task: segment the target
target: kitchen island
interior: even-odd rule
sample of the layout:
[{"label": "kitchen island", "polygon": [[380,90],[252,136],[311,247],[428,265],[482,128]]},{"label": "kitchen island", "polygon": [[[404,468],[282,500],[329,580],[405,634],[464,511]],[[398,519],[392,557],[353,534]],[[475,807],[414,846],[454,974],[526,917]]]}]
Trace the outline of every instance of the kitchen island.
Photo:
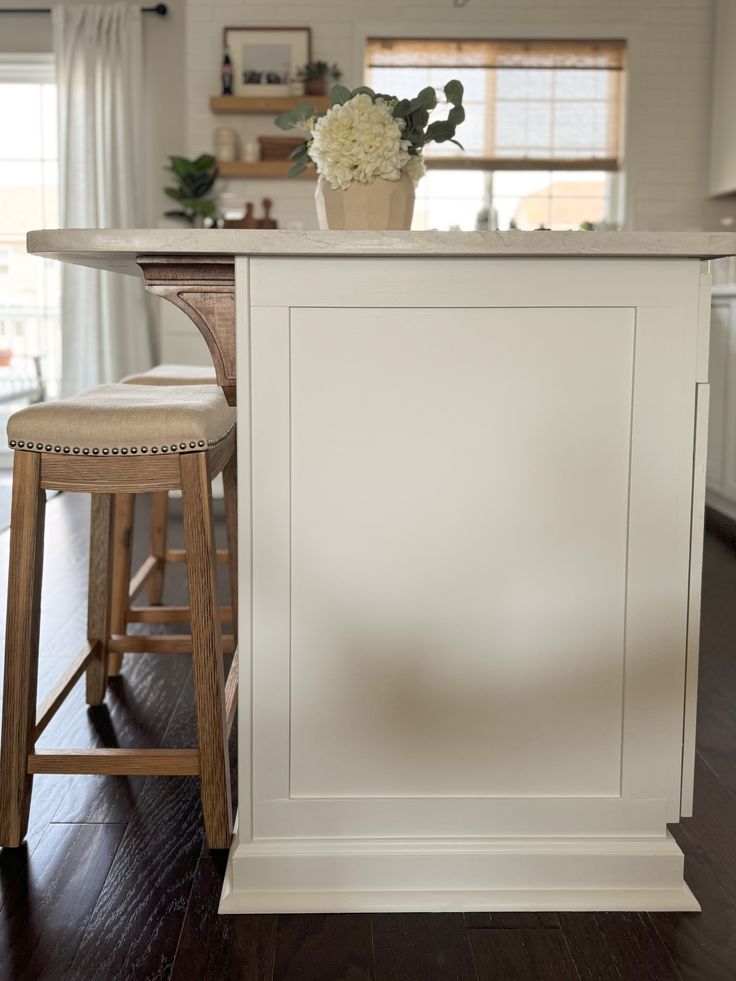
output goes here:
[{"label": "kitchen island", "polygon": [[665,826],[691,813],[708,393],[709,258],[736,253],[736,235],[724,234],[606,233],[323,233],[168,231],[44,231],[29,234],[30,252],[142,277],[147,288],[185,310],[206,339],[223,389],[238,409],[239,509],[239,814],[221,906],[223,912],[386,910],[699,909],[683,878],[683,856]]}]

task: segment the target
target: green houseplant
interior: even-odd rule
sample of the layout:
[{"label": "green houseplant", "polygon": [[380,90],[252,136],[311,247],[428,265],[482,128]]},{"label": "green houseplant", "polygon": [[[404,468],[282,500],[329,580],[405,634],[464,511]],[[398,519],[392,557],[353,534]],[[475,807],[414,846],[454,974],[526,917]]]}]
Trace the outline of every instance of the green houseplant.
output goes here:
[{"label": "green houseplant", "polygon": [[331,64],[321,60],[310,62],[298,69],[295,75],[298,81],[304,82],[306,94],[326,96],[330,80],[337,82],[342,77],[342,73],[336,63]]},{"label": "green houseplant", "polygon": [[165,169],[172,173],[177,185],[164,188],[166,194],[180,205],[178,209],[167,211],[165,216],[185,219],[192,227],[203,224],[205,218],[213,218],[215,214],[215,202],[207,196],[211,190],[218,175],[218,171],[215,158],[208,154],[202,154],[193,161],[180,156],[169,156],[169,164]]},{"label": "green houseplant", "polygon": [[294,162],[288,176],[298,176],[313,162],[319,174],[316,198],[321,228],[372,229],[410,228],[414,197],[414,186],[424,174],[423,149],[431,142],[452,142],[461,147],[455,138],[457,127],[464,121],[463,86],[458,80],[451,80],[444,86],[443,93],[448,109],[446,118],[429,119],[438,106],[437,90],[428,86],[412,99],[400,99],[393,95],[378,93],[365,85],[352,90],[336,84],[330,92],[331,107],[319,113],[309,101],[303,101],[276,118],[276,125],[285,130],[302,129],[307,133],[304,141],[290,155]]},{"label": "green houseplant", "polygon": [[430,112],[438,106],[436,89],[430,87],[424,88],[413,100],[399,99],[395,96],[375,92],[367,86],[358,87],[352,91],[341,85],[334,85],[330,93],[331,107],[318,113],[309,101],[301,101],[292,109],[276,117],[276,125],[283,130],[298,128],[306,130],[309,134],[302,145],[296,148],[291,155],[294,162],[288,176],[298,176],[313,161],[320,172],[320,164],[315,149],[315,137],[321,128],[320,121],[325,120],[338,109],[348,105],[362,95],[367,96],[371,103],[385,108],[392,119],[398,121],[401,141],[406,142],[408,155],[420,159],[424,147],[431,142],[440,143],[450,141],[463,148],[455,138],[456,129],[465,120],[465,111],[462,105],[463,87],[461,82],[453,79],[444,86],[445,99],[450,106],[447,118],[429,122]]}]

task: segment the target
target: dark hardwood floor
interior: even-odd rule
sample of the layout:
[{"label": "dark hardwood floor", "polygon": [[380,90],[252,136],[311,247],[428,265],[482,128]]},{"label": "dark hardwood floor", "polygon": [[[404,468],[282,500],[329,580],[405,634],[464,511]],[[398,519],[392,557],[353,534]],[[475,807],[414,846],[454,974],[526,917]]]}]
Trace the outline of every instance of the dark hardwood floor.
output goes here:
[{"label": "dark hardwood floor", "polygon": [[[155,981],[507,981],[728,981],[736,980],[736,551],[733,541],[710,532],[706,538],[695,816],[672,830],[686,853],[686,876],[703,906],[702,914],[474,914],[217,916],[225,857],[204,846],[197,784],[192,778],[106,778],[51,776],[36,778],[29,837],[22,850],[0,852],[0,980]],[[192,745],[194,722],[188,658],[128,654],[123,677],[111,683],[106,707],[87,712],[81,685],[42,738],[45,745]],[[48,505],[40,696],[76,651],[85,632],[85,588],[88,503],[80,496],[62,495]],[[181,567],[168,578],[168,599],[181,602],[185,594]],[[3,605],[9,535],[0,535],[0,571]],[[146,501],[141,501],[135,546],[142,549]],[[181,541],[181,523],[174,518],[172,539]]]}]

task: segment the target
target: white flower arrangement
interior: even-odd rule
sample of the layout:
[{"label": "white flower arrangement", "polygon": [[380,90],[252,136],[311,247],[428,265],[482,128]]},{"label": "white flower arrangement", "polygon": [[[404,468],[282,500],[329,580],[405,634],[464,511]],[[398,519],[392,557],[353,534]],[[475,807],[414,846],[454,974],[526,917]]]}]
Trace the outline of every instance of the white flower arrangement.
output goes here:
[{"label": "white flower arrangement", "polygon": [[438,105],[434,88],[425,88],[414,100],[400,100],[392,96],[377,94],[365,86],[352,91],[336,84],[331,91],[331,107],[323,113],[316,113],[311,103],[301,102],[292,110],[277,117],[276,122],[281,129],[303,128],[309,133],[304,143],[291,154],[294,163],[289,172],[289,176],[297,176],[311,163],[315,163],[318,173],[335,189],[347,190],[354,183],[369,183],[381,179],[396,182],[404,173],[416,184],[426,172],[421,150],[429,142],[454,141],[456,127],[465,119],[462,105],[463,87],[459,81],[451,81],[444,88],[446,99],[451,105],[447,119],[429,123],[429,112]]},{"label": "white flower arrangement", "polygon": [[393,117],[390,104],[382,100],[373,101],[367,93],[362,93],[341,105],[335,105],[313,123],[308,152],[318,171],[335,189],[346,189],[355,182],[370,183],[378,179],[394,181],[399,179],[401,172],[410,162],[409,141],[403,138],[404,120]]}]

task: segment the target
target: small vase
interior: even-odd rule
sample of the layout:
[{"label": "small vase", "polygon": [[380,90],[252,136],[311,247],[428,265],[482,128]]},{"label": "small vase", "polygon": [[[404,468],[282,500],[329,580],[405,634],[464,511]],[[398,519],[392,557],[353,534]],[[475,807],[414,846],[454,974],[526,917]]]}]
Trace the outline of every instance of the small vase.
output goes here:
[{"label": "small vase", "polygon": [[320,230],[408,230],[411,226],[415,197],[414,182],[403,172],[398,180],[392,181],[380,179],[368,184],[355,182],[346,190],[334,189],[323,177],[319,176],[315,197]]}]

